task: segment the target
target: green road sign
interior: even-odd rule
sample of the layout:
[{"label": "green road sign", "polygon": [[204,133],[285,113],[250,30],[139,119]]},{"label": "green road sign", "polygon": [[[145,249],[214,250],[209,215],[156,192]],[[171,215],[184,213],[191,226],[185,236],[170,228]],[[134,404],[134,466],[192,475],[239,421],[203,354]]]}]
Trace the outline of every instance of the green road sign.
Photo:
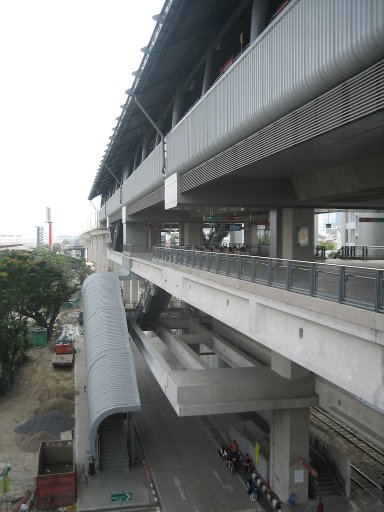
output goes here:
[{"label": "green road sign", "polygon": [[112,502],[121,501],[128,501],[132,500],[133,495],[132,492],[119,492],[121,493],[117,493],[111,494],[111,500]]}]

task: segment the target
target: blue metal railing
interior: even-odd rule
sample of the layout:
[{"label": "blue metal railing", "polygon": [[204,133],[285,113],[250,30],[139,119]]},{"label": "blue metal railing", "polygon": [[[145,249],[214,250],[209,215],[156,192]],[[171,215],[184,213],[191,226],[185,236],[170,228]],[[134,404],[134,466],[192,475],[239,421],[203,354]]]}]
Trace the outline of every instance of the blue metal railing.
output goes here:
[{"label": "blue metal railing", "polygon": [[365,267],[352,266],[264,257],[174,248],[154,247],[152,256],[156,259],[256,283],[341,303],[382,313],[384,312],[383,301],[383,270]]}]

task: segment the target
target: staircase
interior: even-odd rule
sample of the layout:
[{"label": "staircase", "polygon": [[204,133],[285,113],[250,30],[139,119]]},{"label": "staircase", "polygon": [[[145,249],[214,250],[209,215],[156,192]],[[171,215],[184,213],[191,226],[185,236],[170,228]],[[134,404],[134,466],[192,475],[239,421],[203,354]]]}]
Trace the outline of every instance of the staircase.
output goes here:
[{"label": "staircase", "polygon": [[99,428],[100,450],[100,467],[101,471],[127,469],[129,466],[129,459],[127,451],[126,440],[124,429],[124,418],[123,414],[115,414],[106,418],[101,424]]},{"label": "staircase", "polygon": [[315,499],[319,496],[334,495],[345,495],[343,487],[343,484],[338,477],[329,462],[316,450],[311,447],[310,450],[310,465],[318,472],[318,479],[310,478],[310,493]]},{"label": "staircase", "polygon": [[112,248],[114,251],[121,252],[123,251],[123,229],[122,222],[118,221],[114,226],[110,228],[111,234],[112,244]]},{"label": "staircase", "polygon": [[161,288],[149,282],[140,301],[137,323],[143,331],[154,331],[156,328],[161,314],[168,306],[172,296],[167,292]]},{"label": "staircase", "polygon": [[215,226],[215,230],[210,236],[208,242],[208,244],[216,247],[221,245],[223,239],[227,236],[229,232],[227,228],[227,224],[224,224],[220,223],[222,224],[218,224]]}]

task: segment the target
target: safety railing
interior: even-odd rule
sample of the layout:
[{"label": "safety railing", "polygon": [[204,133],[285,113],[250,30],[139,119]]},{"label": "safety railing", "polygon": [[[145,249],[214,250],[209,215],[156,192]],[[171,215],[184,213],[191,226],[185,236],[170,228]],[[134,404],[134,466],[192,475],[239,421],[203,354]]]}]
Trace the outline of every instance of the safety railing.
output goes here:
[{"label": "safety railing", "polygon": [[383,304],[383,270],[374,268],[352,266],[264,257],[172,248],[154,247],[152,258],[256,283],[341,303],[382,313],[384,311]]}]

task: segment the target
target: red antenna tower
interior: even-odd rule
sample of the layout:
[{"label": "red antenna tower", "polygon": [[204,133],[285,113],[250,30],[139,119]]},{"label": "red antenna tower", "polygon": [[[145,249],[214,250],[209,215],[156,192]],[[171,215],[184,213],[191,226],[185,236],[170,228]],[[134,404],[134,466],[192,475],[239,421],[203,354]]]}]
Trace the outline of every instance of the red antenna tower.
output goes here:
[{"label": "red antenna tower", "polygon": [[51,208],[49,207],[47,207],[47,222],[49,225],[49,246],[51,252],[53,248],[53,238],[52,225]]}]

